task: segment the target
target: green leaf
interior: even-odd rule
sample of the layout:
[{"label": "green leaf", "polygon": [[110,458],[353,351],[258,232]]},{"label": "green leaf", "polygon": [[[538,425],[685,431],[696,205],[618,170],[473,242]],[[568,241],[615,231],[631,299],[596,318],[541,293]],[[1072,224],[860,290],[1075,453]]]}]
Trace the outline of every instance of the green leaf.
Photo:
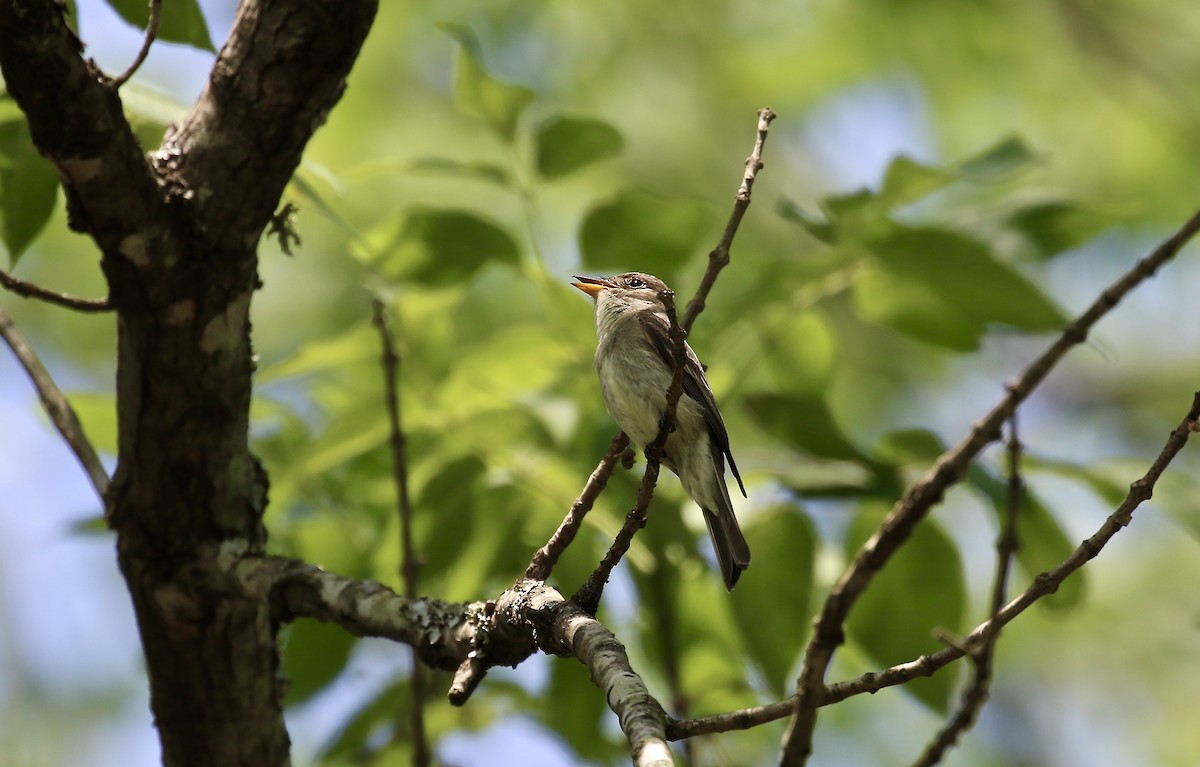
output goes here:
[{"label": "green leaf", "polygon": [[945,445],[933,432],[923,429],[910,429],[890,432],[881,437],[873,452],[874,457],[879,461],[895,466],[902,466],[914,464],[932,464],[945,450]]},{"label": "green leaf", "polygon": [[341,334],[304,343],[289,357],[261,367],[256,374],[256,382],[259,386],[284,379],[345,369],[353,366],[378,360],[381,354],[381,345],[377,331],[370,324],[360,323],[352,326]]},{"label": "green leaf", "polygon": [[743,585],[730,596],[739,628],[752,660],[760,669],[772,693],[782,698],[790,686],[789,673],[797,660],[799,649],[810,628],[809,604],[816,548],[816,536],[812,523],[800,509],[795,507],[780,507],[754,516],[743,527],[756,564],[743,576]]},{"label": "green leaf", "polygon": [[[941,649],[941,644],[930,635],[938,627],[954,632],[962,632],[967,601],[962,564],[959,553],[950,538],[933,521],[925,520],[914,529],[912,534],[878,574],[851,611],[846,624],[848,635],[881,669]],[[931,677],[918,679],[904,685],[903,689],[934,710],[944,714],[948,710],[954,681],[953,674],[943,671]],[[849,557],[876,530],[887,509],[882,504],[870,504],[852,521],[847,550]]]},{"label": "green leaf", "polygon": [[1039,159],[1037,154],[1018,136],[1010,136],[959,164],[957,171],[965,176],[981,180],[988,180],[1012,173],[1030,165]]},{"label": "green leaf", "polygon": [[949,185],[957,180],[957,176],[952,170],[921,164],[906,156],[898,156],[889,164],[879,194],[881,202],[888,208],[902,207],[915,202]]},{"label": "green leaf", "polygon": [[[197,0],[168,0],[162,3],[156,37],[160,41],[185,44],[206,51],[215,52],[201,8]],[[146,29],[149,20],[148,3],[144,0],[106,0],[116,13],[127,22],[142,30]]]},{"label": "green leaf", "polygon": [[1027,331],[1058,330],[1067,321],[1060,311],[1041,291],[1011,267],[994,259],[986,245],[959,233],[932,227],[909,228],[894,223],[868,243],[874,257],[859,275],[854,287],[854,298],[861,315],[923,341],[961,351],[975,350],[990,323],[1002,323]]},{"label": "green leaf", "polygon": [[755,422],[768,433],[795,449],[816,457],[869,463],[869,459],[852,443],[837,424],[824,399],[812,396],[784,394],[757,394],[748,396],[743,400]]},{"label": "green leaf", "polygon": [[59,182],[54,167],[39,154],[33,144],[31,134],[22,115],[0,123],[0,236],[9,254],[10,266],[14,265],[36,238],[51,217],[55,207]]},{"label": "green leaf", "polygon": [[289,681],[286,697],[286,705],[295,705],[313,696],[339,675],[345,666],[356,639],[339,626],[308,619],[297,619],[286,630],[283,657],[283,674]]},{"label": "green leaf", "polygon": [[1033,256],[1040,259],[1046,259],[1078,247],[1109,227],[1112,223],[1112,217],[1063,201],[1050,201],[1029,205],[1019,209],[1007,218],[1004,224],[1020,233],[1027,247]]},{"label": "green leaf", "polygon": [[406,169],[411,172],[423,172],[456,176],[494,183],[506,187],[511,185],[510,174],[504,167],[493,163],[483,161],[473,162],[465,162],[448,158],[434,157],[427,157],[414,160]]},{"label": "green leaf", "polygon": [[669,281],[694,252],[711,225],[710,212],[707,206],[699,203],[665,198],[642,191],[626,190],[614,200],[595,206],[586,214],[580,229],[580,244],[584,268],[610,272],[633,268],[655,274]]},{"label": "green leaf", "polygon": [[376,266],[390,279],[440,286],[457,284],[468,279],[485,264],[492,261],[516,264],[519,257],[518,245],[505,229],[469,211],[435,209],[416,207],[391,218],[367,236],[367,245],[357,244],[351,249],[357,257]]},{"label": "green leaf", "polygon": [[534,92],[529,88],[505,83],[491,76],[483,65],[479,43],[473,32],[464,25],[452,23],[440,23],[439,27],[457,41],[460,45],[457,61],[454,87],[457,107],[465,113],[480,118],[507,141],[512,142],[520,115],[534,99]]},{"label": "green leaf", "polygon": [[796,313],[788,308],[766,312],[760,321],[760,341],[762,345],[762,357],[772,374],[776,390],[805,395],[820,395],[828,386],[837,357],[837,340],[825,315],[816,311]]},{"label": "green leaf", "polygon": [[585,166],[616,154],[623,148],[623,137],[612,125],[600,119],[562,115],[555,115],[542,122],[538,127],[536,135],[537,169],[544,178],[553,179],[569,174]]},{"label": "green leaf", "polygon": [[609,713],[604,697],[589,679],[587,669],[579,663],[550,663],[550,683],[540,698],[539,718],[548,730],[564,738],[579,758],[607,763],[615,756],[613,744],[604,734],[602,724]]},{"label": "green leaf", "polygon": [[786,220],[799,224],[815,238],[827,244],[832,244],[837,240],[838,228],[833,224],[817,216],[806,211],[793,201],[785,197],[780,199],[777,208],[779,215]]},{"label": "green leaf", "polygon": [[[415,517],[415,539],[423,560],[423,577],[432,577],[454,572],[461,579],[467,571],[482,571],[488,564],[477,552],[488,547],[488,541],[480,540],[479,529],[486,529],[494,520],[475,518],[478,507],[477,490],[481,485],[487,468],[479,458],[470,455],[443,459],[442,467],[421,489],[414,501]],[[469,557],[463,543],[468,542],[477,547]],[[483,578],[471,577],[472,584],[478,584]],[[453,592],[457,597],[461,589]]]},{"label": "green leaf", "polygon": [[[1021,496],[1017,527],[1018,545],[1016,560],[1030,577],[1053,569],[1070,556],[1076,547],[1046,506],[1025,487]],[[976,464],[968,472],[968,484],[984,495],[992,504],[999,519],[1007,517],[1008,494],[1007,483]],[[1063,582],[1057,592],[1040,600],[1048,606],[1060,608],[1077,605],[1085,595],[1086,571],[1080,569]]]}]

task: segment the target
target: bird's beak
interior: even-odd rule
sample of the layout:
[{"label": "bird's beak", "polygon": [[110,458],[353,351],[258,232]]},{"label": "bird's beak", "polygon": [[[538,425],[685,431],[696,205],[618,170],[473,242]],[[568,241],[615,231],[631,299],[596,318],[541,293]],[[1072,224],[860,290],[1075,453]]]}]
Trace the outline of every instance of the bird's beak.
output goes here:
[{"label": "bird's beak", "polygon": [[570,283],[576,288],[586,293],[594,299],[604,290],[616,287],[611,281],[604,279],[575,275],[576,282]]}]

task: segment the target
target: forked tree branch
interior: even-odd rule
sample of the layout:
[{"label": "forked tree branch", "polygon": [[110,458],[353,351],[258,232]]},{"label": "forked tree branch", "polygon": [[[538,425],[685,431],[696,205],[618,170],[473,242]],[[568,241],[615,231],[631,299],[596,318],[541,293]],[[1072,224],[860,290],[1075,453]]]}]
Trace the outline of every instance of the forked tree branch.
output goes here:
[{"label": "forked tree branch", "polygon": [[[1042,598],[1055,592],[1063,582],[1101,552],[1110,540],[1129,523],[1135,510],[1152,495],[1156,483],[1167,467],[1186,444],[1191,434],[1200,430],[1200,392],[1196,392],[1191,407],[1178,427],[1172,431],[1163,449],[1143,476],[1131,484],[1128,494],[1094,534],[1083,542],[1053,570],[1039,574],[1023,592],[1003,607],[994,618],[979,625],[961,641],[936,652],[878,672],[870,672],[854,679],[823,686],[819,706],[827,706],[860,694],[872,694],[882,689],[903,684],[916,678],[930,676],[980,645],[989,634],[1002,628]],[[795,694],[783,701],[706,717],[670,722],[667,728],[668,738],[673,741],[698,735],[751,728],[792,715],[800,696]]]},{"label": "forked tree branch", "polygon": [[909,486],[875,533],[862,545],[851,564],[830,591],[817,617],[797,685],[798,696],[795,713],[784,739],[781,764],[788,767],[803,765],[812,751],[812,735],[824,691],[824,677],[835,650],[844,640],[843,626],[849,611],[874,577],[948,488],[960,481],[972,461],[985,446],[999,438],[1002,425],[1074,345],[1082,343],[1096,323],[1134,289],[1175,256],[1200,228],[1200,211],[1152,253],[1139,261],[1136,266],[1105,290],[1081,316],[1071,323],[1054,343],[1023,371],[1002,400],[955,447],[943,454],[925,477]]},{"label": "forked tree branch", "polygon": [[1000,626],[996,619],[1006,602],[1007,586],[1013,561],[1018,549],[1018,536],[1017,527],[1024,488],[1020,472],[1021,445],[1017,428],[1017,412],[1009,420],[1009,433],[1007,446],[1008,466],[1007,498],[1005,513],[1000,521],[1000,530],[996,543],[997,562],[992,587],[988,625],[979,644],[970,653],[973,669],[972,679],[961,697],[959,708],[946,726],[942,728],[915,763],[913,767],[932,767],[940,762],[958,740],[974,723],[979,712],[987,699],[992,676],[994,649],[1000,634]]}]

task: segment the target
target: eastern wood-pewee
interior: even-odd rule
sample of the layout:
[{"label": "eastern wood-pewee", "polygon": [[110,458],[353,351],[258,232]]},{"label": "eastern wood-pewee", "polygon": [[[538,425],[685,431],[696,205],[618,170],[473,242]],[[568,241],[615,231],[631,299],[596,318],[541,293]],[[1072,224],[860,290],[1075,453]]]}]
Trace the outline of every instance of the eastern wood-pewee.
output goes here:
[{"label": "eastern wood-pewee", "polygon": [[[655,440],[666,405],[666,394],[674,372],[674,352],[666,310],[657,294],[667,288],[660,279],[643,273],[632,272],[605,279],[577,276],[573,285],[593,298],[599,342],[594,361],[607,408],[623,431],[643,447]],[[660,461],[678,476],[685,491],[701,507],[727,590],[732,590],[742,572],[750,565],[750,551],[733,512],[724,472],[726,458],[744,496],[745,490],[730,450],[727,431],[701,364],[692,349],[685,344],[687,359],[684,364],[682,394],[677,405],[675,430],[669,435]]]}]

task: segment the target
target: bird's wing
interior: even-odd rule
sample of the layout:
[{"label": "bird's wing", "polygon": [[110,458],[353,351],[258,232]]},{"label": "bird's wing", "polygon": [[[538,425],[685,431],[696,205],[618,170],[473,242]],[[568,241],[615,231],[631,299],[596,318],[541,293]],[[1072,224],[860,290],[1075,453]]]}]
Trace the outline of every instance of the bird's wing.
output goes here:
[{"label": "bird's wing", "polygon": [[[713,457],[718,469],[723,473],[722,454],[728,459],[731,471],[736,479],[743,496],[747,495],[730,448],[728,434],[714,396],[705,378],[702,365],[691,347],[685,343],[685,348],[688,358],[684,364],[682,389],[685,393],[699,404],[712,439],[719,451]],[[647,311],[639,313],[639,320],[643,331],[653,347],[672,371],[675,364],[673,345],[670,339],[669,323],[665,316],[654,312]]]}]

